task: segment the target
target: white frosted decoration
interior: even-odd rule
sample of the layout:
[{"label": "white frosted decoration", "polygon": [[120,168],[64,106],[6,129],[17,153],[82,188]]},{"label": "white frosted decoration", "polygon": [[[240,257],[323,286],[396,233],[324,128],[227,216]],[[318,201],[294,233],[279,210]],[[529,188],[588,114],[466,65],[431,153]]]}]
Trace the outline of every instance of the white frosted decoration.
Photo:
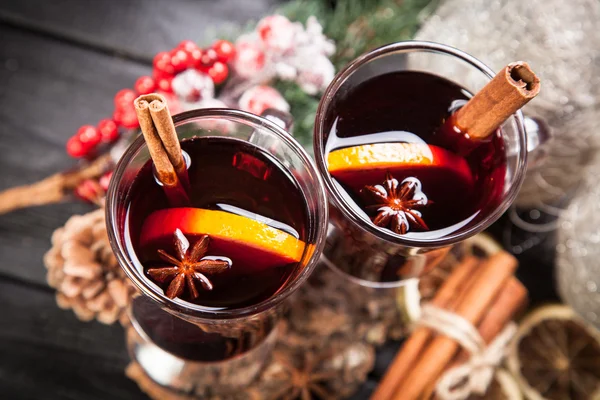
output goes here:
[{"label": "white frosted decoration", "polygon": [[[523,109],[527,115],[540,118],[549,124],[555,139],[547,145],[548,155],[544,162],[528,171],[525,183],[516,203],[521,206],[533,207],[543,202],[550,203],[560,198],[568,191],[576,186],[589,162],[588,153],[600,149],[600,130],[597,126],[600,119],[600,3],[596,0],[447,0],[441,4],[436,13],[425,22],[415,39],[434,41],[454,46],[478,58],[497,72],[510,61],[522,60],[527,61],[541,78],[542,84],[540,94]],[[441,71],[445,68],[453,68],[457,65],[451,63],[435,67]],[[465,73],[464,70],[447,70],[448,76]]]},{"label": "white frosted decoration", "polygon": [[576,193],[575,197],[559,220],[558,224],[556,254],[556,280],[559,293],[564,302],[570,305],[575,311],[600,330],[600,184],[600,154],[596,153],[590,160],[590,165],[585,169],[582,183]]},{"label": "white frosted decoration", "polygon": [[189,69],[175,76],[172,82],[172,88],[175,94],[183,101],[188,103],[192,103],[207,99],[214,98],[215,89],[213,80],[206,74],[193,69]]},{"label": "white frosted decoration", "polygon": [[333,65],[327,57],[323,55],[319,55],[310,59],[307,57],[298,57],[304,60],[304,62],[298,62],[298,76],[296,81],[303,90],[308,94],[315,95],[325,89],[333,79],[335,75],[335,70]]},{"label": "white frosted decoration", "polygon": [[258,23],[256,31],[242,36],[236,42],[237,57],[234,66],[237,75],[245,81],[242,92],[249,88],[269,81],[275,78],[287,81],[294,81],[308,94],[315,95],[326,88],[335,75],[334,67],[328,58],[335,53],[335,44],[323,34],[322,27],[314,16],[309,17],[305,26],[298,22],[292,22],[280,15],[266,17]]},{"label": "white frosted decoration", "polygon": [[289,112],[290,106],[280,93],[275,89],[269,86],[260,85],[251,88],[244,92],[240,98],[238,104],[240,109],[259,115],[263,113],[265,109],[271,108],[286,112]]}]

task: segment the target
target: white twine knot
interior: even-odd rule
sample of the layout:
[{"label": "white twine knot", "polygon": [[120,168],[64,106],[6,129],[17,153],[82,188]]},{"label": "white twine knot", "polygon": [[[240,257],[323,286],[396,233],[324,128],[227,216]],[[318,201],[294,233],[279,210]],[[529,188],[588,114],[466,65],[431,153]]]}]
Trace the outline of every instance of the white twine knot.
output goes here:
[{"label": "white twine knot", "polygon": [[455,340],[472,355],[470,359],[461,365],[450,369],[443,374],[436,386],[436,393],[443,400],[464,400],[472,393],[484,395],[491,382],[496,368],[505,356],[505,349],[517,330],[516,324],[510,322],[487,347],[476,328],[467,320],[456,314],[430,304],[426,304],[422,308],[421,318],[419,324],[432,329]]}]

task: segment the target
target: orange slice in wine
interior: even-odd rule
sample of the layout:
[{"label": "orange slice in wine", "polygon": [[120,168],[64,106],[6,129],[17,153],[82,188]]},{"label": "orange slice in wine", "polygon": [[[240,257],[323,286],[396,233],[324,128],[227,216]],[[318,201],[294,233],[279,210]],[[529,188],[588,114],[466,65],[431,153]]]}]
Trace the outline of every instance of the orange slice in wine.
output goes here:
[{"label": "orange slice in wine", "polygon": [[209,235],[210,239],[208,254],[212,256],[223,256],[232,259],[234,269],[236,264],[251,267],[253,271],[239,271],[245,273],[300,262],[305,248],[305,243],[288,233],[248,217],[223,211],[194,208],[171,208],[156,211],[149,215],[144,222],[140,239],[140,246],[143,252],[153,249],[172,248],[173,233],[178,229],[191,240],[202,235]]},{"label": "orange slice in wine", "polygon": [[328,154],[327,160],[329,173],[343,183],[358,190],[367,185],[374,185],[382,182],[386,171],[390,172],[394,177],[401,181],[404,177],[422,174],[437,174],[444,175],[449,174],[454,178],[460,179],[467,187],[473,183],[472,173],[465,159],[449,151],[437,146],[419,143],[395,142],[393,143],[379,143],[355,146],[334,150]]}]

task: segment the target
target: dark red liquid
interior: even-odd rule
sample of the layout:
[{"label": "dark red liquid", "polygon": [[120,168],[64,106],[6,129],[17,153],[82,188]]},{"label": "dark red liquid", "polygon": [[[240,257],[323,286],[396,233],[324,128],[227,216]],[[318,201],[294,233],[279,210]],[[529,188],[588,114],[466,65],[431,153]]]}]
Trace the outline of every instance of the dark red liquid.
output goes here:
[{"label": "dark red liquid", "polygon": [[[306,203],[301,190],[295,179],[281,163],[258,147],[233,138],[204,137],[182,140],[181,146],[191,159],[188,173],[190,184],[188,207],[223,211],[257,220],[306,242],[308,220]],[[276,309],[257,315],[248,320],[231,321],[226,324],[190,323],[163,310],[149,299],[142,297],[134,304],[133,313],[138,325],[153,342],[165,350],[185,359],[204,361],[218,361],[238,355],[254,347],[268,335],[274,325]],[[216,250],[218,241],[213,240],[206,255],[228,257],[233,261],[229,269],[221,274],[207,275],[213,285],[213,290],[207,290],[196,281],[199,296],[193,299],[187,285],[179,299],[197,304],[206,310],[228,310],[254,305],[271,297],[301,270],[298,263],[287,263],[261,268],[260,259],[240,263],[240,255],[235,245],[229,247],[226,253]],[[154,282],[147,273],[148,269],[170,266],[158,257],[159,249],[175,256],[173,237],[169,235],[156,241],[141,243],[142,229],[148,216],[158,210],[178,211],[170,207],[164,191],[154,178],[152,162],[148,161],[142,168],[134,180],[128,195],[126,211],[129,220],[124,227],[124,236],[131,240],[130,248],[141,262],[148,279]],[[191,247],[200,237],[184,232]],[[171,282],[157,283],[165,291]]]},{"label": "dark red liquid", "polygon": [[[273,220],[267,224],[292,234],[305,241],[307,217],[307,208],[301,191],[292,175],[273,157],[253,145],[232,138],[195,138],[182,141],[181,147],[192,158],[188,173],[191,186],[189,193],[191,203],[188,207],[225,211],[255,219],[267,218]],[[187,288],[180,298],[206,307],[222,309],[239,308],[255,304],[267,299],[279,290],[297,267],[296,263],[279,265],[263,268],[258,265],[245,265],[236,261],[239,257],[234,247],[226,254],[214,250],[210,244],[207,255],[227,257],[235,261],[226,272],[208,276],[215,288],[207,291],[198,284],[199,297],[191,300]],[[162,187],[156,183],[152,170],[152,164],[148,162],[135,179],[130,192],[129,230],[135,252],[146,270],[150,268],[164,267],[166,263],[158,257],[158,249],[163,250],[170,254],[175,254],[172,235],[149,246],[140,247],[139,239],[144,221],[153,211],[170,208]],[[184,232],[192,246],[200,237]],[[165,290],[170,282],[166,282],[160,285]]]},{"label": "dark red liquid", "polygon": [[[501,131],[497,131],[490,139],[475,146],[469,141],[448,141],[449,135],[456,134],[442,128],[449,117],[470,98],[471,94],[449,80],[427,73],[404,71],[386,74],[370,79],[334,101],[331,113],[326,117],[331,130],[326,140],[326,151],[331,152],[337,149],[367,144],[400,142],[421,143],[437,146],[452,153],[454,159],[460,157],[466,161],[469,180],[454,172],[452,168],[427,168],[417,165],[390,169],[391,174],[400,182],[409,177],[417,178],[422,183],[422,190],[431,202],[418,210],[430,230],[411,229],[405,236],[416,239],[437,239],[467,228],[475,224],[498,205],[502,199],[506,169],[506,159]],[[368,173],[340,175],[337,180],[358,206],[372,218],[377,214],[377,210],[365,209],[367,205],[364,195],[359,191],[366,185],[381,185],[386,177],[384,169]]]},{"label": "dark red liquid", "polygon": [[138,325],[151,340],[162,349],[179,357],[196,361],[219,361],[233,357],[253,348],[269,334],[276,322],[275,314],[271,315],[262,315],[251,322],[246,321],[230,323],[226,329],[215,330],[209,325],[193,324],[185,320],[174,316],[163,310],[152,300],[144,296],[138,296],[133,300],[131,312]]}]

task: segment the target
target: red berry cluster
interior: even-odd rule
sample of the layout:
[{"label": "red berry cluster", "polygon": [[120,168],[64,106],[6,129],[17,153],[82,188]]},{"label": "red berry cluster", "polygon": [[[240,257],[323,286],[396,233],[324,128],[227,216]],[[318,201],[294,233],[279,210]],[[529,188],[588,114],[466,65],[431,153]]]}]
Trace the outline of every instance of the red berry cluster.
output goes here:
[{"label": "red berry cluster", "polygon": [[227,64],[232,61],[235,55],[235,48],[233,44],[225,40],[217,40],[209,49],[201,49],[193,41],[185,40],[169,52],[161,52],[154,57],[152,77],[148,76],[142,76],[135,82],[133,90],[129,89],[123,89],[116,94],[114,100],[115,110],[111,119],[101,120],[96,127],[89,125],[81,126],[76,134],[69,139],[66,146],[67,153],[72,157],[79,158],[90,156],[99,145],[115,141],[119,136],[119,127],[127,129],[137,129],[139,125],[133,104],[134,99],[138,96],[156,91],[172,93],[171,82],[177,74],[191,68],[207,73],[216,85],[225,81],[229,72]]},{"label": "red berry cluster", "polygon": [[159,53],[154,57],[153,64],[153,77],[158,88],[165,92],[171,92],[171,82],[176,75],[188,69],[196,69],[209,75],[215,84],[221,84],[228,76],[228,70],[227,63],[233,60],[235,53],[235,48],[233,44],[225,40],[217,40],[210,48],[204,49],[199,48],[193,41],[185,40],[169,52],[163,52]]},{"label": "red berry cluster", "polygon": [[100,121],[96,127],[89,125],[85,125],[79,128],[76,134],[69,139],[66,146],[67,152],[71,157],[80,158],[89,155],[94,148],[102,143],[108,143],[116,140],[119,136],[118,127],[114,120],[110,119],[105,119]]},{"label": "red berry cluster", "polygon": [[[128,89],[123,89],[117,93],[114,99],[115,106],[115,110],[111,119],[103,119],[95,127],[91,125],[85,125],[79,128],[75,135],[70,138],[67,142],[66,149],[68,154],[73,157],[78,158],[89,156],[99,145],[106,144],[113,142],[119,138],[119,127],[130,129],[136,129],[139,125],[133,104],[134,99],[141,93]],[[136,84],[136,88],[141,80],[148,77],[141,77]]]}]

